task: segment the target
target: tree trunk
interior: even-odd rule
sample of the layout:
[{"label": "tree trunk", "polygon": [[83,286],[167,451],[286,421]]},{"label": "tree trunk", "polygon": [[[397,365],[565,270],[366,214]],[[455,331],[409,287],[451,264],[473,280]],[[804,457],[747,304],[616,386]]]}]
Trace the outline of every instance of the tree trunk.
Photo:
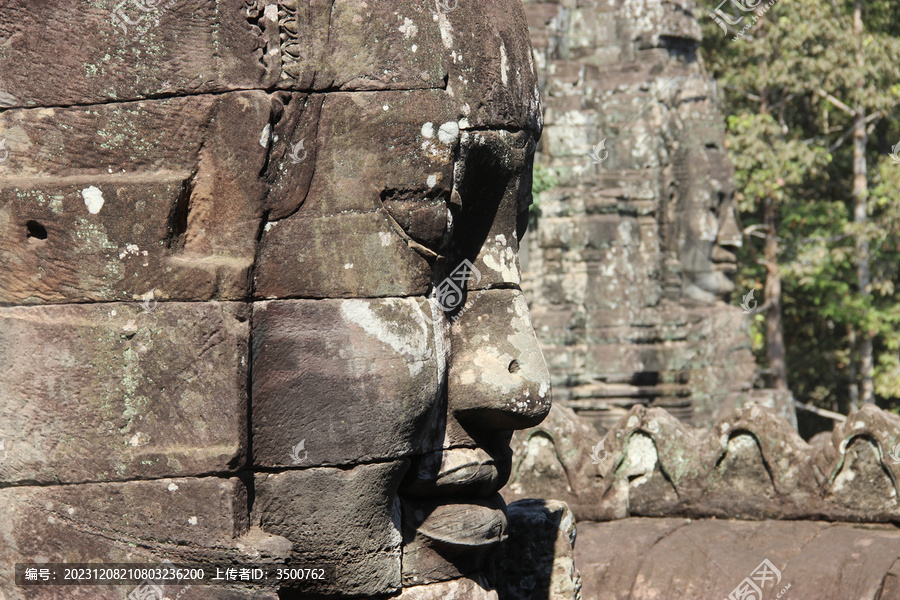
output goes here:
[{"label": "tree trunk", "polygon": [[[865,114],[861,106],[857,103],[853,135],[853,179],[854,221],[860,228],[856,239],[858,288],[861,295],[866,296],[870,295],[870,279],[869,246],[864,228],[867,222],[867,178],[866,149],[868,138],[866,131]],[[858,343],[859,347],[859,370],[860,380],[859,399],[863,404],[874,402],[873,377],[873,343],[871,334],[866,328],[862,328],[859,333]],[[861,0],[856,0],[854,11],[854,32],[857,42],[857,53],[856,58],[861,74],[863,65],[861,47],[863,30],[862,23]],[[859,80],[859,90],[863,89],[864,82]]]},{"label": "tree trunk", "polygon": [[855,330],[852,325],[848,325],[848,340],[850,348],[849,357],[849,387],[848,385],[849,401],[848,414],[855,412],[859,409],[859,387],[857,379],[857,374],[855,357],[856,341],[856,337]]},{"label": "tree trunk", "polygon": [[772,379],[772,388],[779,390],[787,390],[786,368],[782,318],[781,289],[778,260],[777,215],[777,208],[773,199],[767,197],[763,202],[763,216],[767,231],[764,250],[766,269],[766,279],[764,295],[768,310],[766,316],[766,331],[768,361]]}]

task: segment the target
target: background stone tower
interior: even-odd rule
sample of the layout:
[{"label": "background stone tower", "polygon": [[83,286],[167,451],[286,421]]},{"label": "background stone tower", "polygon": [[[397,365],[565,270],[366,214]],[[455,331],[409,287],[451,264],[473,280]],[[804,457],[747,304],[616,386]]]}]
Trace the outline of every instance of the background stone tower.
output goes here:
[{"label": "background stone tower", "polygon": [[[636,404],[662,407],[694,425],[709,425],[719,409],[730,410],[754,394],[755,362],[751,352],[744,311],[738,305],[749,290],[734,290],[735,249],[742,242],[733,207],[733,173],[725,148],[723,118],[717,106],[715,83],[707,76],[698,53],[700,31],[692,0],[638,0],[527,2],[525,3],[539,73],[545,110],[545,128],[536,159],[540,179],[550,179],[551,187],[536,196],[538,216],[522,247],[523,281],[553,381],[554,397],[605,430]],[[773,403],[771,392],[762,395]]]}]

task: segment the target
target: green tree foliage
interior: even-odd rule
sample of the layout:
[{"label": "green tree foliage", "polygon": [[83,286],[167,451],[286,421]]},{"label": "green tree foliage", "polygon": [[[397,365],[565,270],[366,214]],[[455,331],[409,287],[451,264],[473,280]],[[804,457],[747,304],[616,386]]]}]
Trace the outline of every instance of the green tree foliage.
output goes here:
[{"label": "green tree foliage", "polygon": [[[862,35],[854,33],[854,0],[780,0],[759,17],[738,11],[732,4],[702,1],[706,14],[720,6],[730,17],[744,16],[743,22],[730,25],[727,37],[713,18],[700,17],[704,28],[703,54],[709,70],[719,84],[739,193],[737,199],[746,233],[737,289],[762,288],[765,282],[762,247],[764,202],[769,200],[777,210],[777,236],[788,382],[798,400],[846,413],[851,406],[851,391],[860,382],[859,361],[860,338],[872,338],[875,358],[874,385],[877,404],[887,408],[900,408],[900,201],[900,167],[889,156],[900,139],[900,15],[894,1],[870,0],[862,3]],[[867,211],[864,223],[855,218],[853,127],[862,119],[867,137],[864,152],[867,187],[860,193]],[[754,344],[760,364],[767,365],[764,341],[766,313],[755,314]],[[871,284],[860,290],[857,271],[862,241],[867,242]]]}]

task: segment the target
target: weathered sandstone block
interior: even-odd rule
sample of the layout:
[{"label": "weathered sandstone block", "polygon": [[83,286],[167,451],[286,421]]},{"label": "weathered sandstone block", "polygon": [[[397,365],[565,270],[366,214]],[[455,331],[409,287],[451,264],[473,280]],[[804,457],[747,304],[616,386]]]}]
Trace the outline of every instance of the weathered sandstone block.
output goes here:
[{"label": "weathered sandstone block", "polygon": [[359,465],[349,469],[319,467],[268,474],[257,474],[255,484],[254,523],[267,533],[288,538],[294,545],[290,560],[299,565],[327,568],[329,576],[317,582],[314,588],[306,587],[307,591],[324,594],[362,595],[367,594],[386,594],[398,591],[400,587],[401,551],[400,514],[395,491],[408,464],[405,460],[379,464]]},{"label": "weathered sandstone block", "polygon": [[[159,564],[163,559],[175,562],[245,563],[286,558],[285,540],[249,528],[248,494],[244,485],[238,478],[179,478],[113,483],[7,488],[0,490],[0,511],[5,515],[0,525],[0,593],[10,600],[38,598],[117,599],[124,598],[123,589],[112,586],[60,586],[18,588],[14,583],[14,564],[18,562],[125,563]],[[263,590],[252,596],[220,590],[221,596],[206,595],[197,597],[248,598],[269,598]]]},{"label": "weathered sandstone block", "polygon": [[[419,298],[272,301],[255,304],[253,319],[253,444],[255,466],[344,464],[401,457],[423,450],[414,446],[421,438],[417,434],[436,419],[440,392],[435,351],[435,327],[429,302]],[[303,439],[308,457],[301,462],[291,458],[291,451]]]},{"label": "weathered sandstone block", "polygon": [[231,472],[242,466],[247,454],[246,412],[249,329],[249,308],[241,303],[165,303],[116,303],[0,308],[0,394],[0,437],[4,442],[6,460],[0,461],[0,481],[12,483],[94,482]]},{"label": "weathered sandstone block", "polygon": [[16,174],[0,183],[0,301],[26,304],[134,300],[153,290],[157,299],[182,300],[243,299],[249,295],[249,271],[254,259],[265,191],[261,177],[269,142],[270,98],[260,91],[230,94],[60,109],[13,110],[0,113],[0,127],[11,151],[5,169]]}]

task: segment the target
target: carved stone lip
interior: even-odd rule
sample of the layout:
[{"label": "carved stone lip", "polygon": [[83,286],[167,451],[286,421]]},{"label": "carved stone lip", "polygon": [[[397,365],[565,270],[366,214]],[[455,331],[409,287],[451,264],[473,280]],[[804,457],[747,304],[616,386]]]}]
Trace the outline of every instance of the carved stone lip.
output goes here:
[{"label": "carved stone lip", "polygon": [[415,458],[400,490],[404,495],[423,498],[434,497],[450,497],[489,498],[496,494],[508,479],[510,468],[510,459],[497,459],[482,448],[455,448],[431,452]]},{"label": "carved stone lip", "polygon": [[506,536],[507,519],[505,510],[507,505],[498,493],[486,499],[460,498],[423,501],[408,500],[404,502],[405,520],[420,535],[448,546],[464,546],[469,547],[488,546],[500,543]]},{"label": "carved stone lip", "polygon": [[721,261],[713,263],[715,267],[718,271],[729,274],[736,272],[737,268],[737,263],[734,261]]}]

